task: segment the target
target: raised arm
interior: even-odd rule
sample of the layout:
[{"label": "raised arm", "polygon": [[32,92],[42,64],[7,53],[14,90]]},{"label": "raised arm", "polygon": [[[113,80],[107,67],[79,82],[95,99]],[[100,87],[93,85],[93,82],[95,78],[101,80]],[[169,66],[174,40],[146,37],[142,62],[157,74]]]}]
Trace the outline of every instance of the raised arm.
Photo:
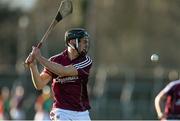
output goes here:
[{"label": "raised arm", "polygon": [[33,53],[31,53],[26,60],[28,62],[32,62],[29,64],[29,68],[31,73],[32,81],[34,85],[35,88],[39,90],[43,88],[52,78],[49,74],[45,73],[41,73],[40,75],[38,68],[37,69],[37,65],[35,61]]},{"label": "raised arm", "polygon": [[36,59],[37,61],[38,59],[38,62],[49,70],[53,73],[59,76],[73,76],[78,75],[78,72],[76,68],[72,65],[64,66],[62,65],[51,61],[42,56],[41,55],[40,50],[37,48],[33,48],[33,53]]},{"label": "raised arm", "polygon": [[36,64],[30,64],[30,67],[29,65],[31,74],[32,81],[34,85],[35,88],[39,90],[42,89],[46,84],[47,86],[47,84],[52,78],[49,74],[45,73],[41,73],[41,75],[39,72]]},{"label": "raised arm", "polygon": [[78,75],[77,69],[72,65],[64,66],[60,64],[58,64],[54,62],[50,61],[47,59],[41,56],[40,55],[37,59],[42,65],[49,69],[49,70],[57,75],[62,76],[73,76]]},{"label": "raised arm", "polygon": [[166,93],[165,95],[164,91],[161,91],[155,98],[155,108],[159,119],[161,119],[164,115],[162,111],[161,105],[162,107],[163,103],[163,102],[166,97]]}]

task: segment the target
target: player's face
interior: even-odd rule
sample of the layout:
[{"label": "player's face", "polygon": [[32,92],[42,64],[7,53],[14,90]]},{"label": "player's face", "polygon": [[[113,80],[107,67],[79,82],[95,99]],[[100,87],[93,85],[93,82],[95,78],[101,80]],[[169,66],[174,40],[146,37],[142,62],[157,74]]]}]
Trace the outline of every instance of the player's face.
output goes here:
[{"label": "player's face", "polygon": [[89,48],[89,39],[86,37],[83,38],[81,38],[79,44],[80,49],[79,47],[80,52],[85,52],[86,54]]}]

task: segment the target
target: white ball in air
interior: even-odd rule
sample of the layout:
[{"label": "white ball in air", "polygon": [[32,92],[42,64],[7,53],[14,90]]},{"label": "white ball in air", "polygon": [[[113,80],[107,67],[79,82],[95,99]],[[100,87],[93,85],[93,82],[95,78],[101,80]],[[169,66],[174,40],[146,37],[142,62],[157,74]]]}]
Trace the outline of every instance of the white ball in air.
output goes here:
[{"label": "white ball in air", "polygon": [[151,56],[151,60],[152,62],[156,62],[159,61],[159,56],[156,54],[152,54]]}]

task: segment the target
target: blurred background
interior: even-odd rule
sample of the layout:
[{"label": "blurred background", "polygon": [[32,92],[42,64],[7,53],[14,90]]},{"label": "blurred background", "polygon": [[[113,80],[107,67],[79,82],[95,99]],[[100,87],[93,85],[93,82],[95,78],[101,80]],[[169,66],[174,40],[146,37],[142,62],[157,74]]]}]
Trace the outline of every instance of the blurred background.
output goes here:
[{"label": "blurred background", "polygon": [[[180,13],[180,0],[73,0],[74,10],[72,14],[59,23],[50,35],[41,50],[43,55],[48,58],[53,55],[58,53],[65,48],[64,37],[65,31],[73,27],[82,27],[87,29],[90,34],[91,47],[89,54],[92,58],[94,63],[89,81],[88,86],[92,109],[90,110],[92,119],[100,120],[131,119],[142,120],[148,119],[152,120],[157,118],[154,106],[154,98],[166,84],[173,80],[179,79],[180,65],[179,47],[180,43]],[[24,68],[23,63],[30,52],[32,46],[36,44],[42,37],[56,13],[61,0],[0,0],[0,87],[0,119],[22,119],[31,120],[44,118],[48,120],[48,113],[51,108],[52,99],[50,93],[50,84],[41,91],[35,90],[32,83],[29,70]],[[155,53],[159,55],[159,61],[153,62],[150,59],[151,55]],[[38,66],[42,70],[42,66]]]}]

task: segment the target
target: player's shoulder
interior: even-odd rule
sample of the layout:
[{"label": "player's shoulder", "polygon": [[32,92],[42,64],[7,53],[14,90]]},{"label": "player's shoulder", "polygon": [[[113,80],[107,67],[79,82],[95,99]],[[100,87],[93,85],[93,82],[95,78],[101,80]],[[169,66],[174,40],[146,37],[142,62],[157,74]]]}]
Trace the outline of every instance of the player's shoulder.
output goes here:
[{"label": "player's shoulder", "polygon": [[167,85],[173,86],[178,85],[180,84],[180,80],[176,80],[171,82]]},{"label": "player's shoulder", "polygon": [[84,62],[87,62],[92,63],[93,61],[90,56],[86,55],[86,57],[85,55],[82,61]]},{"label": "player's shoulder", "polygon": [[171,82],[165,87],[169,89],[170,89],[178,85],[180,85],[180,80],[176,80]]},{"label": "player's shoulder", "polygon": [[92,58],[91,60],[90,56],[89,56],[85,55],[87,56],[82,57],[81,61],[79,61],[73,65],[78,69],[83,69],[81,68],[91,67],[92,63]]}]

